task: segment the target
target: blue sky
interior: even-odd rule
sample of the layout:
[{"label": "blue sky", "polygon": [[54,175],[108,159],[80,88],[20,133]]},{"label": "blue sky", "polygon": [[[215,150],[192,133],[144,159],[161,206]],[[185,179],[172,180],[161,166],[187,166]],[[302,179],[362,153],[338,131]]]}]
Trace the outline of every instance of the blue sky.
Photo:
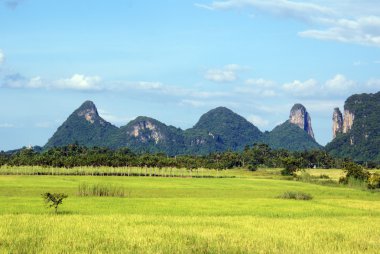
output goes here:
[{"label": "blue sky", "polygon": [[93,100],[103,118],[118,126],[124,125],[129,121],[140,115],[150,116],[168,124],[185,129],[193,126],[202,114],[217,106],[225,106],[248,119],[262,130],[270,130],[287,119],[293,103],[303,103],[310,113],[316,138],[319,143],[325,144],[331,140],[332,114],[334,107],[342,107],[346,98],[353,93],[376,92],[380,90],[380,4],[370,0],[312,1],[268,0],[164,0],[160,1],[136,0],[89,1],[79,0],[52,1],[46,0],[0,0],[0,150],[14,149],[27,145],[44,145],[60,124],[85,100]]}]

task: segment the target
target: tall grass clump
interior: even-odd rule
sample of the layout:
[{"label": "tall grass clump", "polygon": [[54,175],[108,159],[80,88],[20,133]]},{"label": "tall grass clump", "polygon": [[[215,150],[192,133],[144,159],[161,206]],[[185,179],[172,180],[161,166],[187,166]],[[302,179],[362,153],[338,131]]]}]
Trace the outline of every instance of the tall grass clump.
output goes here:
[{"label": "tall grass clump", "polygon": [[78,190],[77,195],[80,196],[89,196],[110,197],[125,197],[125,190],[124,188],[120,186],[100,184],[89,185],[86,183],[82,183],[78,186]]},{"label": "tall grass clump", "polygon": [[278,196],[278,198],[285,199],[303,200],[311,200],[313,197],[309,194],[302,192],[288,191]]},{"label": "tall grass clump", "polygon": [[319,176],[310,175],[310,174],[304,171],[302,171],[302,172],[296,175],[294,179],[298,181],[315,184],[333,186],[337,186],[338,184],[339,183],[331,179],[330,178],[329,176],[324,174],[320,174]]}]

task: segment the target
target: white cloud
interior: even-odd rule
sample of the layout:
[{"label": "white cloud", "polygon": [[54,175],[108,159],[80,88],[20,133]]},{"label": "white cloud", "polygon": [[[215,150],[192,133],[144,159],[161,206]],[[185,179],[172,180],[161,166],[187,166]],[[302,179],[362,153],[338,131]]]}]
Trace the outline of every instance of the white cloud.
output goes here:
[{"label": "white cloud", "polygon": [[269,122],[268,120],[264,119],[261,117],[257,115],[251,115],[247,117],[247,120],[254,124],[254,125],[258,127],[263,128],[267,126],[268,126]]},{"label": "white cloud", "polygon": [[334,77],[328,80],[323,83],[318,82],[317,80],[311,79],[307,80],[303,82],[296,80],[290,83],[285,83],[282,87],[285,92],[296,97],[313,97],[313,98],[317,97],[321,98],[332,97],[346,97],[356,92],[364,91],[360,88],[359,83],[352,80],[347,79],[344,75],[340,74],[336,74]]},{"label": "white cloud", "polygon": [[276,82],[275,82],[271,80],[266,80],[261,78],[259,79],[249,79],[245,81],[245,84],[252,86],[254,86],[264,88],[272,88],[276,86]]},{"label": "white cloud", "polygon": [[2,65],[3,64],[5,60],[5,56],[2,50],[0,48],[0,65]]},{"label": "white cloud", "polygon": [[264,97],[274,97],[278,95],[276,91],[273,89],[265,89],[267,88],[261,89],[263,88],[249,87],[246,86],[242,87],[236,87],[234,91],[240,94],[250,95]]},{"label": "white cloud", "polygon": [[75,74],[70,78],[66,79],[62,79],[55,82],[54,87],[55,88],[63,89],[84,90],[101,90],[100,84],[101,80],[102,79],[98,76],[87,76],[80,74]]},{"label": "white cloud", "polygon": [[236,81],[238,79],[238,75],[237,72],[245,69],[248,67],[244,67],[234,64],[229,64],[231,65],[227,65],[220,69],[208,69],[204,76],[205,79],[210,81],[223,83]]},{"label": "white cloud", "polygon": [[291,1],[285,0],[226,0],[224,1],[215,1],[208,5],[201,4],[197,4],[198,7],[204,8],[212,10],[227,10],[231,9],[252,8],[257,11],[266,13],[270,13],[277,16],[281,16],[304,20],[309,20],[315,17],[322,17],[331,16],[336,13],[332,9],[319,5],[311,3]]},{"label": "white cloud", "polygon": [[342,42],[347,43],[352,43],[371,46],[375,46],[380,47],[380,17],[372,16],[367,16],[354,19],[336,19],[326,20],[322,22],[329,26],[325,29],[313,29],[304,31],[299,33],[300,36],[323,40],[330,40]]},{"label": "white cloud", "polygon": [[39,88],[52,89],[60,89],[83,90],[101,90],[102,88],[100,85],[101,78],[97,76],[88,76],[77,74],[73,75],[71,78],[52,81],[43,80],[41,77],[37,76],[38,77],[27,78],[19,74],[6,75],[4,79],[1,86],[11,88],[30,88],[35,89]]},{"label": "white cloud", "polygon": [[12,124],[8,123],[0,123],[0,128],[11,128],[16,127]]},{"label": "white cloud", "polygon": [[315,79],[310,79],[303,82],[296,80],[290,83],[285,83],[282,87],[285,91],[291,94],[296,96],[305,97],[315,95],[317,94],[315,93],[318,88],[318,83]]},{"label": "white cloud", "polygon": [[206,105],[207,104],[203,101],[197,100],[185,99],[180,102],[181,107],[182,106],[187,106],[198,107],[202,107]]},{"label": "white cloud", "polygon": [[32,88],[43,88],[44,86],[44,85],[43,81],[41,77],[37,76],[38,77],[34,77],[30,79],[29,80],[27,83],[27,87]]},{"label": "white cloud", "polygon": [[194,6],[200,8],[209,10],[213,10],[215,9],[210,6],[205,4],[203,4],[195,3]]},{"label": "white cloud", "polygon": [[324,92],[333,93],[346,93],[352,91],[353,91],[356,86],[356,82],[347,79],[344,75],[338,74],[336,76],[331,79],[325,82],[324,87],[323,85],[322,89]]},{"label": "white cloud", "polygon": [[380,47],[380,12],[377,1],[360,1],[360,3],[352,0],[342,1],[314,1],[314,3],[303,1],[275,0],[226,0],[224,1],[215,1],[208,5],[198,4],[198,7],[214,10],[224,10],[248,8],[258,12],[298,20],[305,23],[311,28],[298,32],[298,36],[322,40],[327,40],[364,45]]}]

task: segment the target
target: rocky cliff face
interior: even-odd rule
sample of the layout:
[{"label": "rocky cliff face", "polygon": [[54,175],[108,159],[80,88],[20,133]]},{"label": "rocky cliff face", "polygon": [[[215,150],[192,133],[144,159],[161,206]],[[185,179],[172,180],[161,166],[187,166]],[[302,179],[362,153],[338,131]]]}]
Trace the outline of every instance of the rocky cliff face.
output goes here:
[{"label": "rocky cliff face", "polygon": [[346,109],[344,111],[344,116],[343,129],[343,133],[348,133],[352,128],[352,127],[354,120],[354,114],[349,111],[350,110]]},{"label": "rocky cliff face", "polygon": [[[352,128],[354,122],[354,118],[355,118],[354,114],[347,109],[344,110],[344,117],[342,114],[339,108],[335,108],[333,114],[333,124],[332,128],[333,134],[333,139],[335,139],[339,133],[345,133],[343,134],[349,133]],[[353,141],[350,142],[353,143]]]},{"label": "rocky cliff face", "polygon": [[290,111],[289,122],[296,125],[305,131],[314,139],[314,135],[311,123],[311,119],[309,114],[306,109],[302,104],[295,104]]},{"label": "rocky cliff face", "polygon": [[380,124],[380,92],[373,94],[356,94],[349,97],[345,102],[344,106],[342,134],[335,137],[330,143],[326,145],[326,150],[333,155],[343,158],[349,158],[355,161],[362,162],[375,161],[380,163]]},{"label": "rocky cliff face", "polygon": [[333,135],[333,139],[336,138],[337,135],[343,132],[343,116],[339,108],[335,108],[333,114],[333,119],[332,117],[333,123],[333,128],[332,126]]},{"label": "rocky cliff face", "polygon": [[141,118],[141,120],[137,122],[136,123],[136,124],[132,126],[132,130],[128,131],[129,135],[139,139],[143,142],[146,142],[153,139],[156,144],[165,138],[163,133],[159,130],[160,128],[155,124],[153,120],[151,120],[148,118]]},{"label": "rocky cliff face", "polygon": [[92,101],[85,101],[81,106],[81,107],[76,110],[76,113],[78,117],[84,117],[84,119],[92,124],[94,124],[96,120],[97,121],[102,125],[105,125],[106,123],[99,115],[97,109],[95,105]]}]

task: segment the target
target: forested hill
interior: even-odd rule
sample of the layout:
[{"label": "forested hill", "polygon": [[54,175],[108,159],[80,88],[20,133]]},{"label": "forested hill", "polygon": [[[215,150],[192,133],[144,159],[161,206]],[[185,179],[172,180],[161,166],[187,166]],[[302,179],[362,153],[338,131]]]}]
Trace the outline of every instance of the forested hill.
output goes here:
[{"label": "forested hill", "polygon": [[356,161],[361,162],[371,161],[380,162],[380,92],[373,94],[359,94],[349,97],[346,101],[344,107],[343,122],[343,126],[338,126],[335,139],[326,146],[326,150],[335,156],[351,158]]},{"label": "forested hill", "polygon": [[270,133],[263,133],[254,125],[243,117],[224,107],[218,107],[202,115],[194,127],[186,130],[167,125],[155,119],[140,116],[126,125],[119,128],[109,123],[100,117],[94,103],[90,101],[86,101],[76,110],[69,117],[49,140],[44,148],[58,147],[76,143],[76,144],[91,147],[106,147],[115,149],[125,147],[129,147],[132,151],[141,153],[148,152],[154,153],[161,152],[171,155],[188,154],[204,155],[213,152],[220,152],[229,150],[240,151],[246,146],[256,143],[266,143],[277,149],[282,148],[297,151],[317,149],[321,148],[305,131],[302,126],[298,126],[289,122],[276,128]]}]

